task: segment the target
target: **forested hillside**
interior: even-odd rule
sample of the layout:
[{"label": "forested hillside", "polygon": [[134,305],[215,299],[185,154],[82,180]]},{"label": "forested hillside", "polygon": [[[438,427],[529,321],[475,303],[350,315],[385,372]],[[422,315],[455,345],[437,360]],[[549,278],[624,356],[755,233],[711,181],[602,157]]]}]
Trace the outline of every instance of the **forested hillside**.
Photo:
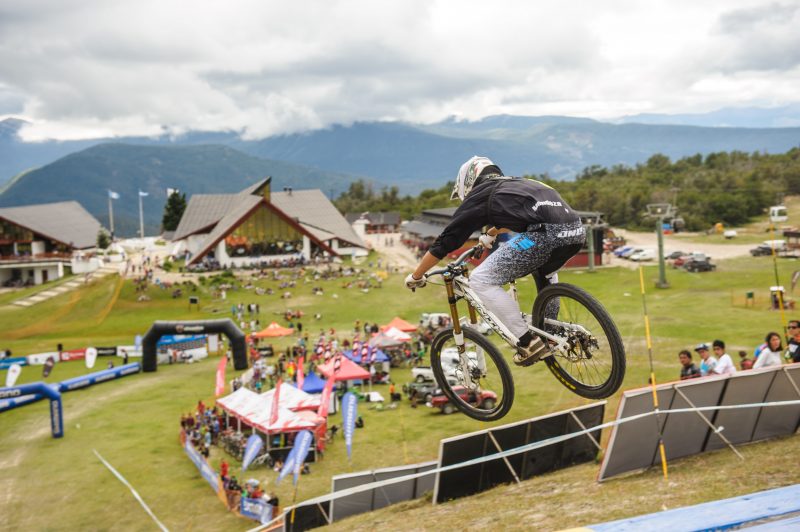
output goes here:
[{"label": "forested hillside", "polygon": [[[785,154],[772,155],[738,152],[719,152],[705,156],[697,155],[673,161],[661,154],[652,155],[646,163],[634,166],[617,165],[610,168],[595,166],[587,168],[573,181],[556,181],[546,175],[526,176],[546,182],[558,190],[575,209],[604,212],[608,222],[616,226],[635,228],[653,225],[642,217],[648,203],[670,202],[676,205],[689,230],[702,230],[717,222],[733,225],[740,225],[761,214],[784,194],[800,194],[800,148],[794,148]],[[407,220],[423,210],[457,205],[449,200],[452,182],[437,189],[423,190],[419,195],[399,197],[395,188],[376,191],[361,180],[350,184],[350,189],[336,200],[337,207],[346,212],[399,210]]]}]

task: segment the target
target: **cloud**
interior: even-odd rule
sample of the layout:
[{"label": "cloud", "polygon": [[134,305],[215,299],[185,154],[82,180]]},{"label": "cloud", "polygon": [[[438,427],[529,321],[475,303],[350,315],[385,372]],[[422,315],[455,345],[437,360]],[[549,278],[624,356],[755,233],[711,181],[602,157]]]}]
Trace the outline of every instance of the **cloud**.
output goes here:
[{"label": "cloud", "polygon": [[[572,0],[556,4],[511,0],[488,3],[475,0],[310,1],[299,3],[257,0],[213,1],[145,0],[130,2],[102,0],[31,0],[0,5],[0,114],[18,113],[33,123],[25,132],[28,138],[175,133],[191,130],[234,130],[253,138],[363,120],[436,121],[451,115],[475,119],[495,113],[536,114],[553,113],[605,117],[645,111],[688,111],[754,102],[788,103],[799,98],[786,88],[796,81],[800,46],[790,26],[798,24],[795,4],[760,5],[751,0],[716,0],[707,2],[611,0],[602,3]],[[760,85],[748,71],[770,72]]]}]

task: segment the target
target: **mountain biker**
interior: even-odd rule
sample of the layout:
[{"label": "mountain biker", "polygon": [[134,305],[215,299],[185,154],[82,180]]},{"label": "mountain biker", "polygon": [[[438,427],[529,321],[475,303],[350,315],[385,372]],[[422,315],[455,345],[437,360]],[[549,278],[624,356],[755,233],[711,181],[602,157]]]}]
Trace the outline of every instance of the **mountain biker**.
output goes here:
[{"label": "mountain biker", "polygon": [[426,281],[424,274],[448,254],[461,247],[474,231],[490,225],[489,234],[481,234],[480,243],[490,249],[494,242],[497,229],[518,233],[510,240],[502,244],[470,274],[469,285],[485,305],[518,340],[514,363],[521,366],[529,366],[551,352],[539,337],[532,334],[521,314],[519,304],[501,286],[514,280],[532,274],[540,291],[549,284],[558,282],[557,270],[581,249],[585,239],[585,232],[579,216],[552,187],[534,180],[504,176],[499,167],[486,157],[474,156],[462,165],[457,175],[451,199],[460,199],[461,203],[448,226],[443,230],[423,257],[415,271],[406,277],[405,284],[410,289],[425,287]]}]

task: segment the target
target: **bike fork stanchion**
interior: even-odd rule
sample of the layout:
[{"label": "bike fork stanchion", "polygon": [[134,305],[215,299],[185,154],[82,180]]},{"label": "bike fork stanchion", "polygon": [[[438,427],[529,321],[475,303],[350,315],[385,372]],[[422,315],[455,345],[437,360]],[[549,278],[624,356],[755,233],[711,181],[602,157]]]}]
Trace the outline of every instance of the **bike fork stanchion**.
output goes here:
[{"label": "bike fork stanchion", "polygon": [[445,275],[444,277],[446,290],[450,309],[451,317],[453,324],[453,333],[459,354],[463,354],[465,351],[464,337],[459,319],[455,294],[453,287],[453,279],[451,275]]}]

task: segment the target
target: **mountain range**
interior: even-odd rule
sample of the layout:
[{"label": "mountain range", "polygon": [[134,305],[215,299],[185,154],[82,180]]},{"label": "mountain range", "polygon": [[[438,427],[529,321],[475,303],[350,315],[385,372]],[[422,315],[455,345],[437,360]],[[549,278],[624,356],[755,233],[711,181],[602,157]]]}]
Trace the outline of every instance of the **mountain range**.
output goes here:
[{"label": "mountain range", "polygon": [[[271,174],[277,187],[320,188],[330,194],[338,194],[360,175],[378,187],[397,186],[402,193],[416,194],[423,188],[435,188],[454,176],[459,165],[473,154],[489,155],[508,175],[543,174],[560,179],[571,179],[588,166],[636,165],[658,152],[674,159],[690,155],[726,151],[781,153],[800,145],[800,127],[732,127],[740,124],[800,125],[800,105],[774,109],[730,109],[695,115],[639,115],[608,122],[573,117],[496,115],[475,121],[448,119],[431,125],[399,122],[361,122],[255,140],[243,138],[236,132],[191,132],[177,137],[100,139],[75,141],[23,142],[18,134],[25,122],[13,118],[0,122],[0,189],[0,206],[73,198],[102,220],[107,220],[106,189],[136,195],[137,188],[154,193],[144,213],[149,228],[158,226],[166,187],[178,188],[188,193],[228,192],[244,188],[251,180]],[[137,218],[139,210],[120,206],[118,228]]]},{"label": "mountain range", "polygon": [[253,157],[226,146],[216,145],[176,146],[154,146],[107,143],[88,148],[31,171],[12,181],[0,197],[0,206],[9,206],[77,200],[105,226],[109,228],[108,190],[121,195],[113,204],[115,231],[120,236],[134,236],[139,229],[139,190],[148,195],[141,200],[146,234],[156,234],[159,230],[168,187],[188,194],[238,192],[264,176],[273,176],[272,190],[280,190],[284,187],[321,189],[332,196],[345,190],[356,177],[316,169],[296,164]]}]

